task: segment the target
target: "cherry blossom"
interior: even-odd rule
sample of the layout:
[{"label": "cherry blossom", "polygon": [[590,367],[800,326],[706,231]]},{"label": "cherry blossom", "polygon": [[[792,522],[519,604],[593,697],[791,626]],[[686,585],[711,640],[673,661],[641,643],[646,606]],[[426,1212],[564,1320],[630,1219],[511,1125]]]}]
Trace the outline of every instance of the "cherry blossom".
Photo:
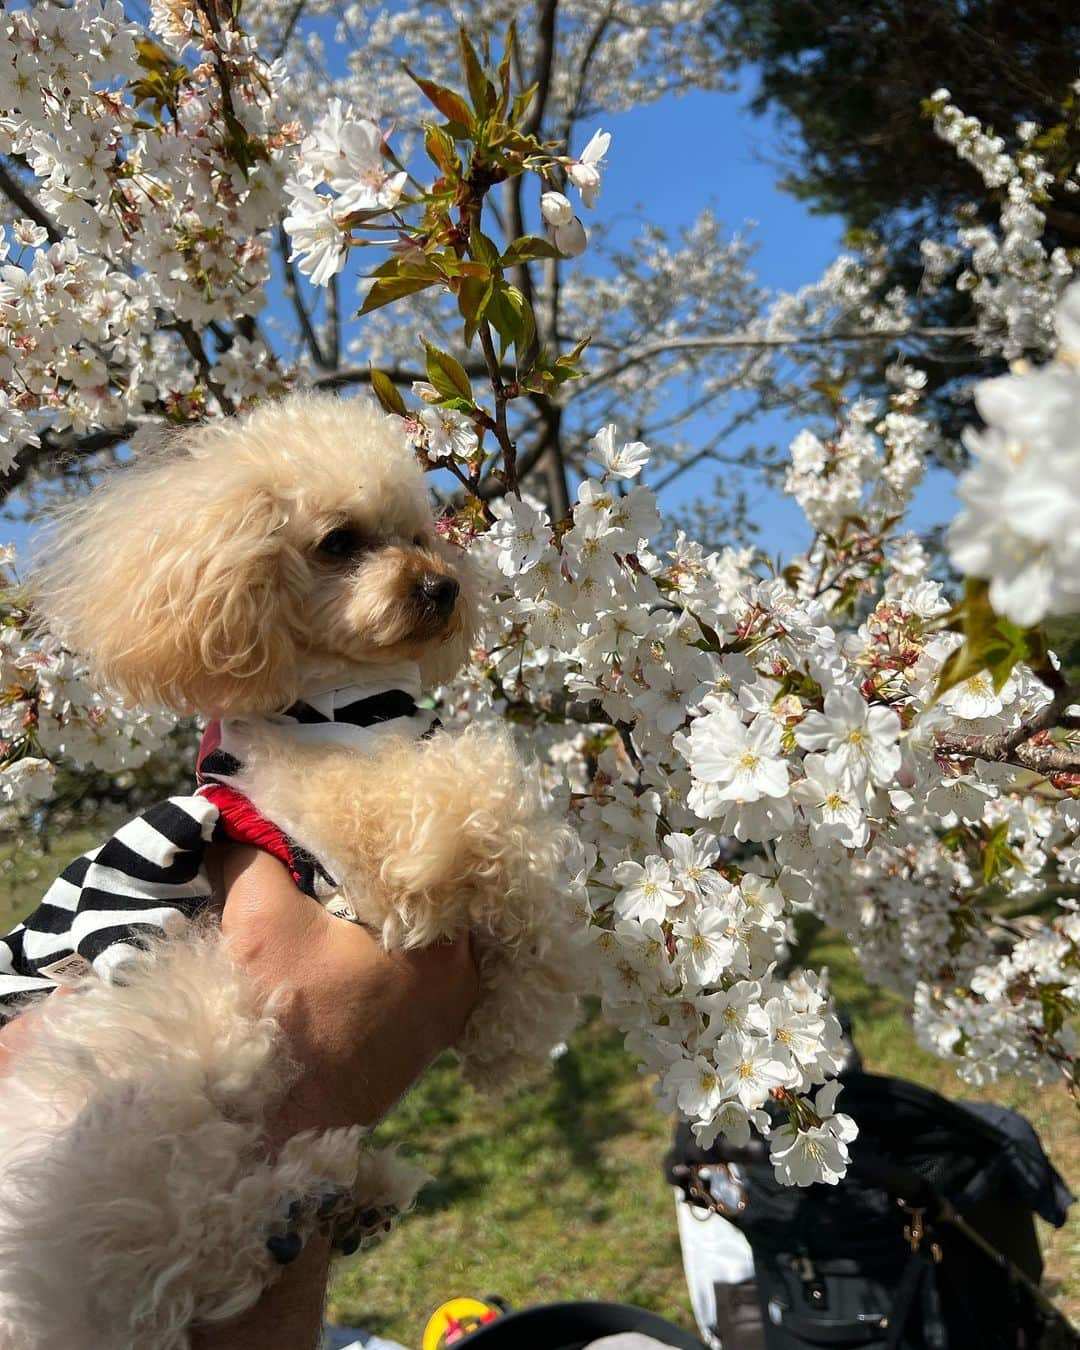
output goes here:
[{"label": "cherry blossom", "polygon": [[598,130],[592,137],[578,159],[570,162],[567,168],[567,176],[580,193],[585,207],[592,207],[598,195],[601,181],[599,166],[605,157],[611,142],[611,134]]}]

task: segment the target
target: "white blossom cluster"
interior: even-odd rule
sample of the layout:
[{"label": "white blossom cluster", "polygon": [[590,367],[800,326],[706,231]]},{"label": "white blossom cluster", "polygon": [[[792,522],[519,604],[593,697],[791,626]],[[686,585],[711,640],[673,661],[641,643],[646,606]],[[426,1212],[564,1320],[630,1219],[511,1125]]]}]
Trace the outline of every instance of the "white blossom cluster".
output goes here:
[{"label": "white blossom cluster", "polygon": [[[865,463],[848,506],[865,510],[860,535],[876,547],[816,548],[780,579],[755,578],[748,554],[707,554],[683,537],[663,556],[649,548],[660,521],[652,493],[633,481],[648,459],[644,445],[621,444],[613,426],[597,434],[588,455],[603,471],[580,486],[569,529],[556,535],[541,504],[512,498],[496,504],[496,523],[475,547],[504,581],[481,662],[490,705],[514,719],[527,707],[581,721],[580,734],[558,740],[547,757],[582,844],[569,870],[595,957],[604,1010],[657,1081],[658,1101],[690,1118],[699,1139],[744,1138],[753,1126],[769,1136],[778,1177],[799,1184],[841,1176],[851,1129],[830,1092],[808,1093],[840,1067],[839,1033],[822,984],[811,975],[779,978],[794,914],[807,908],[846,932],[872,980],[896,988],[914,1002],[917,1034],[975,1082],[1011,1071],[1044,1082],[1074,1071],[1078,1046],[1062,1011],[1080,997],[1077,914],[1071,904],[1020,942],[983,908],[982,850],[992,834],[1002,861],[992,883],[1017,903],[1079,873],[1078,808],[1022,769],[941,752],[939,733],[986,736],[1030,720],[1052,697],[1045,685],[1021,665],[998,692],[986,673],[973,675],[935,699],[941,668],[962,639],[939,628],[948,604],[916,540],[900,535],[883,554],[880,533],[884,515],[902,512],[917,471],[888,480],[890,443],[918,462],[920,437],[907,425],[922,381],[907,368],[893,372],[900,432],[886,429],[858,402],[837,438]],[[836,505],[830,474],[804,465],[797,491],[812,520],[829,521]],[[878,601],[852,630],[836,627],[836,605],[847,584]],[[469,709],[477,716],[485,686],[474,683]],[[769,1101],[790,1113],[781,1129]]]},{"label": "white blossom cluster", "polygon": [[1003,355],[1009,361],[1025,353],[1046,354],[1053,349],[1052,305],[1073,271],[1065,249],[1048,250],[1042,240],[1046,221],[1040,205],[1052,180],[1041,157],[1023,141],[1015,155],[1009,152],[1003,139],[985,130],[979,121],[953,105],[948,89],[936,90],[931,99],[934,131],[977,171],[986,186],[1001,193],[1000,219],[996,227],[982,223],[963,225],[957,232],[957,246],[928,243],[923,248],[928,284],[934,285],[961,260],[967,260],[955,283],[958,289],[971,292],[976,305],[978,328],[975,343],[983,352]]},{"label": "white blossom cluster", "polygon": [[315,285],[324,286],[344,267],[351,241],[350,224],[383,218],[398,202],[407,179],[405,171],[389,172],[384,163],[382,151],[383,136],[376,124],[337,99],[332,99],[327,112],[300,145],[295,176],[286,183],[289,213],[283,223],[293,242],[293,257]]},{"label": "white blossom cluster", "polygon": [[76,0],[72,5],[13,10],[0,17],[0,152],[24,157],[33,174],[40,219],[15,221],[0,244],[0,470],[9,467],[19,447],[34,445],[42,425],[54,433],[136,425],[146,411],[180,420],[221,410],[209,391],[219,392],[233,406],[283,386],[274,358],[260,337],[236,332],[214,369],[200,337],[209,324],[239,325],[262,309],[269,273],[268,225],[278,200],[281,151],[290,134],[276,123],[270,75],[248,41],[232,28],[200,35],[195,65],[173,86],[166,57],[139,64],[139,28],[126,20],[119,0]]},{"label": "white blossom cluster", "polygon": [[924,373],[902,365],[895,371],[895,380],[903,386],[892,395],[885,413],[876,400],[862,398],[853,404],[843,425],[833,437],[824,440],[808,430],[801,431],[790,447],[791,461],[783,486],[799,503],[813,528],[839,540],[850,523],[858,522],[863,537],[881,533],[889,520],[904,515],[923,477],[928,453],[939,440],[933,423],[913,410],[926,381]]},{"label": "white blossom cluster", "polygon": [[990,580],[990,598],[995,610],[1023,627],[1038,622],[1049,614],[1068,614],[1080,611],[1080,534],[1075,527],[1080,507],[1080,283],[1068,288],[1056,310],[1057,359],[1035,369],[1024,364],[1005,376],[983,382],[975,389],[975,404],[986,427],[966,431],[964,441],[972,457],[971,467],[961,476],[957,491],[963,506],[949,533],[950,558],[963,573]]},{"label": "white blossom cluster", "polygon": [[[409,175],[403,170],[391,171],[386,167],[382,133],[374,122],[333,98],[327,111],[299,146],[294,176],[285,185],[289,213],[283,223],[294,247],[290,256],[315,286],[326,286],[344,268],[354,241],[351,230],[377,221],[383,230],[393,227],[392,210],[397,206]],[[569,199],[562,192],[548,191],[541,196],[541,217],[552,229],[553,242],[565,257],[579,256],[587,246],[587,234]],[[585,207],[593,207],[601,185],[600,167],[611,140],[610,133],[596,132],[578,157],[558,156],[552,163],[565,163],[568,180],[577,188]]]},{"label": "white blossom cluster", "polygon": [[[52,796],[57,763],[63,761],[112,772],[139,767],[162,742],[176,719],[152,710],[133,710],[88,683],[86,669],[51,638],[29,639],[13,615],[5,619],[0,611],[0,826],[12,828],[40,802]],[[4,569],[14,561],[12,549],[0,549],[0,591],[12,584]]]},{"label": "white blossom cluster", "polygon": [[[761,676],[751,654],[777,639],[780,603],[792,652],[820,616],[820,606],[797,612],[784,588],[752,581],[736,554],[707,555],[684,539],[667,559],[648,549],[660,522],[652,492],[631,482],[646,462],[645,446],[620,444],[613,426],[595,437],[590,456],[604,471],[580,485],[570,529],[557,540],[540,505],[511,499],[496,505],[496,524],[476,545],[505,580],[485,658],[496,707],[571,697],[585,711],[582,738],[553,757],[582,848],[571,867],[606,1012],[657,1080],[660,1105],[684,1113],[706,1145],[720,1132],[745,1141],[752,1125],[770,1136],[776,1173],[791,1184],[838,1180],[846,1165],[852,1122],[833,1111],[835,1092],[806,1093],[839,1070],[841,1037],[823,982],[808,973],[784,981],[775,968],[786,952],[790,917],[778,866],[761,845],[804,822],[824,838],[859,839],[858,809],[838,804],[821,778],[840,761],[850,768],[848,797],[862,803],[899,765],[899,720],[887,710],[870,707],[840,680],[824,714],[807,714],[802,731],[807,747],[791,745],[785,708],[774,711],[775,676]],[[792,772],[788,757],[811,745],[807,773]],[[779,1104],[782,1129],[764,1107]],[[741,856],[739,840],[758,845]]]}]

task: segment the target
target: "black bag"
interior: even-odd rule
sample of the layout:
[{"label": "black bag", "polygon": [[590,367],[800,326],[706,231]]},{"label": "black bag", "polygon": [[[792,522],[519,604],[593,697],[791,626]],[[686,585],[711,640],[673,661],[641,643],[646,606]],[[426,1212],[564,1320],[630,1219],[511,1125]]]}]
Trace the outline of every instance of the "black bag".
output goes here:
[{"label": "black bag", "polygon": [[669,1161],[669,1177],[701,1202],[696,1166],[735,1164],[746,1206],[727,1216],[743,1230],[752,1246],[768,1350],[806,1350],[810,1347],[851,1347],[863,1350],[1076,1350],[1080,1338],[1036,1291],[1042,1268],[1032,1210],[1060,1227],[1072,1196],[1041,1150],[1033,1130],[1022,1118],[1001,1108],[964,1107],[908,1082],[858,1072],[844,1075],[840,1108],[860,1125],[848,1176],[836,1186],[784,1187],[776,1181],[762,1140],[741,1151],[719,1146],[705,1154],[682,1128]]}]

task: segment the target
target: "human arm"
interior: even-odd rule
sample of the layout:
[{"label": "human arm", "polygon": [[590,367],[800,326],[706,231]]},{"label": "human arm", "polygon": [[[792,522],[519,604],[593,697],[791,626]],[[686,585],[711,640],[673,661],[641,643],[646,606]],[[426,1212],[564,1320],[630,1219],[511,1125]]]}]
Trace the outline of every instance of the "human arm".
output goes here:
[{"label": "human arm", "polygon": [[[368,931],[343,921],[297,892],[283,866],[267,854],[235,845],[214,861],[221,893],[226,897],[222,924],[235,957],[264,992],[278,992],[278,1013],[292,1054],[301,1066],[301,1076],[269,1127],[278,1141],[305,1129],[377,1122],[432,1060],[459,1036],[477,995],[477,978],[467,940],[411,952],[386,953]],[[318,1343],[330,1260],[328,1242],[317,1235],[252,1310],[234,1323],[201,1329],[193,1339],[197,1350],[303,1350]]]}]

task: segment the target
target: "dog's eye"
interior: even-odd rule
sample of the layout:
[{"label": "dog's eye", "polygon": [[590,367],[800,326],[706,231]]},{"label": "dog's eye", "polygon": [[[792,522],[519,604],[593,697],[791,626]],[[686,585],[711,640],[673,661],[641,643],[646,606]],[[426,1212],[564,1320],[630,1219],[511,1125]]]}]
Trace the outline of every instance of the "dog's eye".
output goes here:
[{"label": "dog's eye", "polygon": [[341,559],[352,557],[364,551],[367,545],[363,537],[352,527],[339,527],[331,531],[320,540],[317,546],[319,552],[332,558]]},{"label": "dog's eye", "polygon": [[426,545],[426,537],[422,534],[417,534],[413,539],[413,546],[420,547]]}]

